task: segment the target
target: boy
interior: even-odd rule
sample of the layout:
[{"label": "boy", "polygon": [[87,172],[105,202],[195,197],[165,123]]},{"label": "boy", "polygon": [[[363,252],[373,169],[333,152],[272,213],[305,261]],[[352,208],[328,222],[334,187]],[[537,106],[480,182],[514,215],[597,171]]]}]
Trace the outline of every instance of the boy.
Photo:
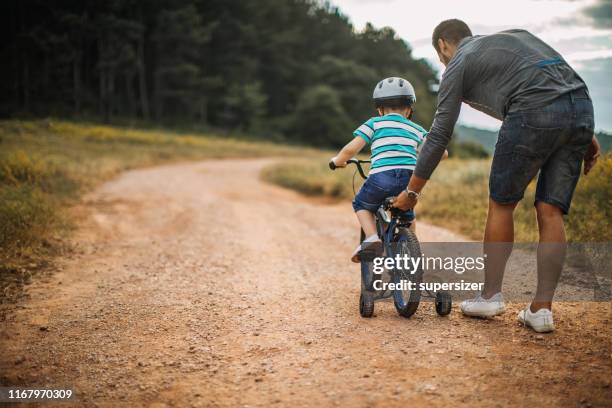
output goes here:
[{"label": "boy", "polygon": [[[427,133],[425,129],[410,120],[416,100],[414,89],[407,80],[396,77],[390,77],[379,82],[374,89],[373,96],[379,116],[371,118],[353,132],[354,138],[332,160],[337,167],[345,167],[348,160],[357,154],[368,144],[371,148],[371,164],[368,177],[353,201],[353,206],[366,238],[354,252],[351,259],[354,262],[360,262],[360,251],[368,249],[382,255],[382,243],[377,234],[374,213],[387,197],[394,196],[405,190],[416,164],[417,150],[422,144]],[[405,213],[410,222],[415,219],[414,211],[410,209]],[[407,194],[417,194],[408,190]]]}]

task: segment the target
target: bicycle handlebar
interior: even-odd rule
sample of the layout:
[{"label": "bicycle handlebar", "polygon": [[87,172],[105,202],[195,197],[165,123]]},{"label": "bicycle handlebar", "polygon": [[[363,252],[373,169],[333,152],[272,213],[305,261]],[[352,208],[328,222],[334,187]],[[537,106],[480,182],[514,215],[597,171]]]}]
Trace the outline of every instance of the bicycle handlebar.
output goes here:
[{"label": "bicycle handlebar", "polygon": [[393,208],[393,202],[395,198],[396,197],[388,197],[384,199],[383,207],[385,210],[389,210]]},{"label": "bicycle handlebar", "polygon": [[[361,164],[368,164],[372,162],[369,160],[361,160],[354,158],[352,158],[347,161],[347,164],[355,164],[360,175],[363,179],[366,179],[367,177],[365,173]],[[336,164],[332,161],[330,159],[329,166],[331,170],[335,170],[337,168]]]}]

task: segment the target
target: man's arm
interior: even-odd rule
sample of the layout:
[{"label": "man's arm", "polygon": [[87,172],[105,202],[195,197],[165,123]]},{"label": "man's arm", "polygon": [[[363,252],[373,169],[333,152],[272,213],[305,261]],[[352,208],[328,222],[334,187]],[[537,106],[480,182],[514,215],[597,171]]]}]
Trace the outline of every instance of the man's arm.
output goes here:
[{"label": "man's arm", "polygon": [[455,56],[444,73],[439,92],[437,109],[431,129],[427,136],[427,139],[419,155],[414,173],[416,176],[426,180],[429,179],[441,159],[450,141],[454,127],[460,112],[461,104],[463,93],[463,76],[464,58],[461,54]]},{"label": "man's arm", "polygon": [[[460,111],[463,92],[463,79],[464,59],[463,55],[456,55],[447,68],[443,76],[438,97],[438,107],[434,119],[433,124],[417,160],[416,168],[410,180],[407,190],[420,193],[440,161],[444,156]],[[394,202],[394,206],[403,209],[413,208],[417,200],[415,195],[409,195],[403,191]]]}]

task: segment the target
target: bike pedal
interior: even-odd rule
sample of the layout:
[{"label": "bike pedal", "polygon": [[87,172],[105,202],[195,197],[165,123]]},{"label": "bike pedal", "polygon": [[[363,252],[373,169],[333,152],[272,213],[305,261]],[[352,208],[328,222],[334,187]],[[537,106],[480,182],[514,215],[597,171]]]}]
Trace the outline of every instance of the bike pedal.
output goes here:
[{"label": "bike pedal", "polygon": [[373,262],[376,257],[378,256],[377,251],[373,250],[361,250],[359,253],[360,260],[363,262]]}]

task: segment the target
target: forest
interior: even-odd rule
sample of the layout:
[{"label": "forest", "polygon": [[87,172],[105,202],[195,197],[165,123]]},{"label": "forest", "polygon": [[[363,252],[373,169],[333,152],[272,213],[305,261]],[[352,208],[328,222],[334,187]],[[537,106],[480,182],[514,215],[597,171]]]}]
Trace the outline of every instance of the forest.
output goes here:
[{"label": "forest", "polygon": [[413,58],[409,44],[388,27],[378,28],[368,25],[361,31],[356,31],[347,16],[331,4],[305,0],[158,0],[154,1],[120,0],[99,1],[91,0],[6,0],[0,6],[1,31],[0,118],[48,116],[118,123],[130,123],[207,128],[251,135],[270,140],[325,147],[336,147],[345,143],[352,130],[374,113],[371,92],[377,81],[388,76],[402,76],[414,84],[417,94],[415,120],[426,127],[430,126],[435,107],[436,72],[425,61]]}]

